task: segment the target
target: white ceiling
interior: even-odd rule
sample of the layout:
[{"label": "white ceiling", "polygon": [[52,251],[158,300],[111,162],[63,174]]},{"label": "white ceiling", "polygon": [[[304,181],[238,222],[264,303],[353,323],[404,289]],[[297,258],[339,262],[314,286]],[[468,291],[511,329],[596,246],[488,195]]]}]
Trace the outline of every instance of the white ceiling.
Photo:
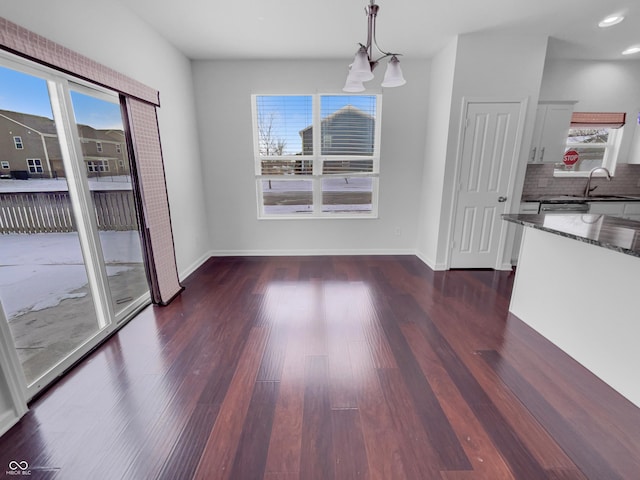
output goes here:
[{"label": "white ceiling", "polygon": [[[364,10],[369,0],[246,0],[242,1],[200,0],[169,1],[147,0],[123,0],[123,4],[152,26],[187,56],[194,59],[319,59],[350,58],[356,52],[357,44],[366,42],[366,18]],[[438,0],[377,0],[380,9],[377,22],[378,42],[383,49],[403,53],[406,58],[429,58],[458,34],[498,29],[526,33],[541,33],[551,36],[549,55],[558,58],[601,59],[622,59],[621,51],[632,45],[640,45],[640,2],[636,0]],[[596,23],[611,13],[626,13],[625,22],[608,29],[599,29]]]}]

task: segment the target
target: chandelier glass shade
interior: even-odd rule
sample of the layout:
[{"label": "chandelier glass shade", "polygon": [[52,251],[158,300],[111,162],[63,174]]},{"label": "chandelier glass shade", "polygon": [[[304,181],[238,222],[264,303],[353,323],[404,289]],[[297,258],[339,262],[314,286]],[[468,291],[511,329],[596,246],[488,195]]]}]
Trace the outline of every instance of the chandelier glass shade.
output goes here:
[{"label": "chandelier glass shade", "polygon": [[[373,70],[383,58],[390,57],[381,87],[395,87],[403,85],[406,83],[400,67],[398,57],[402,54],[383,51],[377,44],[375,32],[377,14],[379,10],[379,6],[374,3],[374,0],[370,0],[370,5],[364,8],[368,18],[367,44],[360,44],[360,47],[356,53],[353,63],[349,66],[349,73],[343,91],[357,93],[365,90],[364,82],[371,81],[374,77]],[[378,54],[378,58],[374,58],[374,47]]]}]

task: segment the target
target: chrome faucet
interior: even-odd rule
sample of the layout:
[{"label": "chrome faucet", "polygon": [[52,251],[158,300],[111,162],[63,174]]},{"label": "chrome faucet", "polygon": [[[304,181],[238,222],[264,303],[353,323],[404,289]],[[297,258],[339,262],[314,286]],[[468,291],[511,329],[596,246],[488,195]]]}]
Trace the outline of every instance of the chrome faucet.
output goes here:
[{"label": "chrome faucet", "polygon": [[603,167],[595,167],[590,171],[584,192],[584,197],[589,197],[590,192],[596,188],[595,186],[593,189],[590,187],[593,174],[595,172],[600,170],[605,172],[606,178],[609,182],[611,180],[611,176],[609,171],[607,168]]}]

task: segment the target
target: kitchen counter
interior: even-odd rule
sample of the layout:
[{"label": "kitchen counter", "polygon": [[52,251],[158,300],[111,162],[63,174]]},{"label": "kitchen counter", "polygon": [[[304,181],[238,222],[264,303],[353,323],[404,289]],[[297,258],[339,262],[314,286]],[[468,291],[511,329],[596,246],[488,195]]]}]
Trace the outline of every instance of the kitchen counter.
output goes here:
[{"label": "kitchen counter", "polygon": [[636,201],[640,202],[640,195],[627,195],[622,194],[618,195],[595,195],[586,197],[579,195],[547,195],[523,196],[521,200],[523,202],[563,203],[574,203],[597,202],[632,202]]},{"label": "kitchen counter", "polygon": [[558,235],[612,250],[629,255],[640,257],[640,222],[599,214],[504,214],[503,219],[507,221]]},{"label": "kitchen counter", "polygon": [[640,294],[638,288],[640,273],[640,223],[600,214],[511,214],[502,216],[504,220],[524,226],[516,275],[509,308],[510,312],[557,346],[633,403],[640,408],[640,383],[637,379],[640,368],[640,350],[637,345],[640,334]]}]

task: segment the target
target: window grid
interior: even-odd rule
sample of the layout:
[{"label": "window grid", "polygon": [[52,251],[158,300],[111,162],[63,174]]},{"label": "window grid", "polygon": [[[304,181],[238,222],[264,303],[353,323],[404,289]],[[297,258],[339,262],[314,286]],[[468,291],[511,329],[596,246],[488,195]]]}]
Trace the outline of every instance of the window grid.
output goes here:
[{"label": "window grid", "polygon": [[554,170],[554,176],[566,177],[579,176],[587,176],[592,169],[598,167],[606,167],[612,175],[614,174],[626,119],[626,112],[573,112],[570,127],[565,144],[565,152],[574,151],[578,154],[578,162],[572,165],[564,165],[564,163],[556,163]]},{"label": "window grid", "polygon": [[15,136],[13,137],[15,148],[19,150],[20,150],[24,148],[23,142],[21,137],[19,136]]},{"label": "window grid", "polygon": [[253,95],[254,140],[256,189],[259,218],[377,218],[378,179],[379,168],[381,95],[321,95],[300,96]]},{"label": "window grid", "polygon": [[562,172],[571,173],[588,172],[593,168],[601,166],[607,168],[613,174],[616,165],[617,155],[623,128],[610,128],[607,126],[595,126],[587,128],[583,127],[571,128],[569,132],[565,146],[565,152],[572,150],[578,152],[580,160],[577,166],[568,168],[561,164],[557,165],[554,172]]}]

